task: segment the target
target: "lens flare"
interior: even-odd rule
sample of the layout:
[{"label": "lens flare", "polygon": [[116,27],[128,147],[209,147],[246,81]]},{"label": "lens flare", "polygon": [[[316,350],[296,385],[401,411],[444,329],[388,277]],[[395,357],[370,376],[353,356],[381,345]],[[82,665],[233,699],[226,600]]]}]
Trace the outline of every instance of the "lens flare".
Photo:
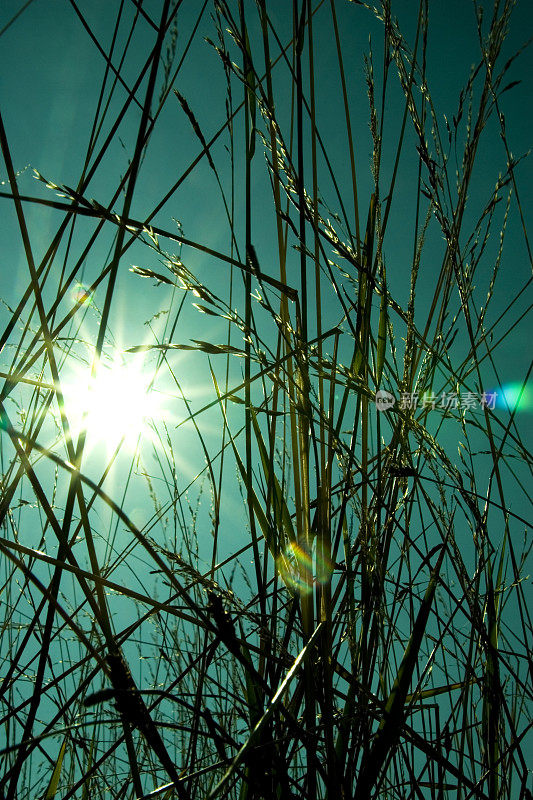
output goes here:
[{"label": "lens flare", "polygon": [[330,579],[332,572],[332,566],[326,558],[318,557],[315,547],[312,554],[307,549],[295,542],[291,542],[285,548],[283,552],[276,560],[276,566],[280,575],[289,589],[301,595],[309,594],[316,585],[323,585]]},{"label": "lens flare", "polygon": [[84,284],[77,282],[71,292],[71,298],[73,302],[79,305],[94,305],[93,297],[90,291]]},{"label": "lens flare", "polygon": [[495,395],[495,408],[511,412],[516,411],[525,412],[533,410],[533,386],[529,384],[524,385],[520,382],[509,382],[497,388],[489,390],[486,395]]}]

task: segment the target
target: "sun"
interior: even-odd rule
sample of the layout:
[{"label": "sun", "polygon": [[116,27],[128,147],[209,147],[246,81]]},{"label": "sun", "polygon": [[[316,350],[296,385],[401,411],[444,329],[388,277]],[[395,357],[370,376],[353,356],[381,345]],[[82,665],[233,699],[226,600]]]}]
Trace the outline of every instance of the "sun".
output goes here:
[{"label": "sun", "polygon": [[160,394],[153,389],[151,377],[138,362],[125,363],[116,358],[110,363],[100,362],[95,376],[91,379],[86,372],[77,372],[74,378],[66,382],[63,388],[65,409],[72,436],[78,436],[85,428],[88,446],[104,444],[108,450],[114,450],[121,443],[129,449],[136,447],[140,437],[151,438],[152,428],[150,424],[164,417],[164,410]]}]

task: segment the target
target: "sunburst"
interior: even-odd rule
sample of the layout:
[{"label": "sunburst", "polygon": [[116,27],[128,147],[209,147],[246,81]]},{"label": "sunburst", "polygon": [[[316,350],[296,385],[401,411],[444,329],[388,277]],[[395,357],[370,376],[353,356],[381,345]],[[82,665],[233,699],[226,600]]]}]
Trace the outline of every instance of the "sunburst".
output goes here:
[{"label": "sunburst", "polygon": [[117,356],[110,362],[101,361],[93,377],[85,370],[75,369],[72,377],[66,381],[62,387],[66,413],[72,436],[77,437],[85,429],[89,448],[103,443],[108,450],[114,450],[120,444],[130,450],[135,449],[140,438],[152,439],[153,425],[166,415],[161,394],[154,389],[152,378],[137,358],[128,364]]}]

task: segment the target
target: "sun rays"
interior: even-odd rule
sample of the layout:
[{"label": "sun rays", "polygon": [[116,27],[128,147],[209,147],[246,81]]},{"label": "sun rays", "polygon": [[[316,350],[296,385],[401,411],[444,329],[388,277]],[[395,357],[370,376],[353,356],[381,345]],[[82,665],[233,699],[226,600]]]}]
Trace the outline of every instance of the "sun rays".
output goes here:
[{"label": "sun rays", "polygon": [[123,361],[118,354],[108,362],[101,361],[93,378],[87,369],[75,369],[72,376],[65,382],[63,389],[65,411],[73,440],[85,431],[88,446],[104,445],[108,451],[113,451],[120,445],[131,451],[137,447],[140,438],[153,440],[153,423],[168,417],[161,394],[153,386],[152,377],[139,360]]}]

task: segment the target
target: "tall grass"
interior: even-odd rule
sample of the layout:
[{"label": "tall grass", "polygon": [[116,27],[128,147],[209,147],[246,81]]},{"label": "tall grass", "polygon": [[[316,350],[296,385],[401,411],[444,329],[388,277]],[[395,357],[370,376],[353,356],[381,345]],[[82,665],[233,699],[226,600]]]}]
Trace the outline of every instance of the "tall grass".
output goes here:
[{"label": "tall grass", "polygon": [[[88,4],[70,4],[95,47],[96,108],[66,178],[35,162],[34,178],[14,156],[13,108],[0,108],[6,270],[20,251],[25,267],[17,297],[6,282],[1,341],[2,571],[0,798],[357,798],[531,798],[531,639],[528,516],[531,458],[525,434],[531,365],[524,355],[532,261],[521,185],[528,163],[515,155],[506,115],[524,55],[509,48],[515,2],[472,3],[469,18],[472,68],[452,110],[438,106],[446,81],[434,65],[451,38],[432,29],[433,5],[298,0],[288,3],[200,2],[111,3],[106,33]],[[127,364],[143,357],[151,392],[163,396],[167,412],[140,431],[136,446],[91,447],[90,394],[70,401],[66,388],[76,374],[93,378],[119,357]],[[508,364],[518,365],[521,403],[493,409],[490,391],[509,380]],[[0,34],[22,36],[38,5],[26,4]],[[378,410],[378,392],[392,392],[394,405]],[[180,172],[167,143],[179,140]]]}]

